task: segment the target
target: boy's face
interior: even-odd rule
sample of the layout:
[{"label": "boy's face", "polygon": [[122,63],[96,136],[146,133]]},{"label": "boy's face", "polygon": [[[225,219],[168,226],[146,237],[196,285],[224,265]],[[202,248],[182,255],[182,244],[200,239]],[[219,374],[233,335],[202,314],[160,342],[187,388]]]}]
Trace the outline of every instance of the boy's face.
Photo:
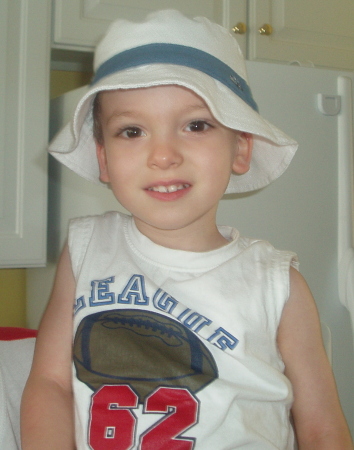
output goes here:
[{"label": "boy's face", "polygon": [[179,231],[179,236],[183,236],[183,232],[194,232],[208,236],[216,229],[215,220],[218,203],[225,191],[232,171],[241,174],[248,170],[251,155],[252,141],[251,136],[228,129],[215,120],[205,102],[193,92],[185,88],[170,85],[148,88],[102,92],[100,96],[102,134],[103,140],[97,147],[97,154],[100,167],[101,181],[109,183],[117,199],[133,216],[137,226],[142,232],[156,242],[158,238],[154,236],[160,232]]}]

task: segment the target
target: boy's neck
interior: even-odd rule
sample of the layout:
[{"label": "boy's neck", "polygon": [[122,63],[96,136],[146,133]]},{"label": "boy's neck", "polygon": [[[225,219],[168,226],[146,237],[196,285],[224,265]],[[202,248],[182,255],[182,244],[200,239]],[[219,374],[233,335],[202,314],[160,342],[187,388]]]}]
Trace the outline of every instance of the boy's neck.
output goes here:
[{"label": "boy's neck", "polygon": [[228,244],[228,241],[220,233],[216,225],[214,225],[202,230],[197,226],[173,230],[158,229],[145,223],[134,217],[134,221],[139,231],[153,242],[164,247],[179,250],[195,252],[202,252],[211,251],[222,247]]}]

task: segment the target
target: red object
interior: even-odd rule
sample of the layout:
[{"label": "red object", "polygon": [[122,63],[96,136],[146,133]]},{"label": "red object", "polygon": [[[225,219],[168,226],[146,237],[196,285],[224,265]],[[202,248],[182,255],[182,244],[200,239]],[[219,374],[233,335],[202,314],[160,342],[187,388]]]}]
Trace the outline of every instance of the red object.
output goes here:
[{"label": "red object", "polygon": [[0,327],[0,340],[8,341],[21,339],[32,338],[37,336],[37,330],[27,329],[28,328],[12,327]]}]

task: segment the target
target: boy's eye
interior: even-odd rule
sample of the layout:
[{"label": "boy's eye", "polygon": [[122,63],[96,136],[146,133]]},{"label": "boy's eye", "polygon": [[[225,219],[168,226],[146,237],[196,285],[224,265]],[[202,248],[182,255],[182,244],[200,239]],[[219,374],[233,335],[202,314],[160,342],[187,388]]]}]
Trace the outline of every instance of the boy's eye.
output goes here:
[{"label": "boy's eye", "polygon": [[203,132],[210,128],[212,126],[205,121],[201,120],[197,120],[195,121],[194,121],[189,124],[188,123],[187,129],[188,131],[197,132]]},{"label": "boy's eye", "polygon": [[141,137],[147,135],[138,127],[130,127],[120,131],[119,135],[128,139]]}]

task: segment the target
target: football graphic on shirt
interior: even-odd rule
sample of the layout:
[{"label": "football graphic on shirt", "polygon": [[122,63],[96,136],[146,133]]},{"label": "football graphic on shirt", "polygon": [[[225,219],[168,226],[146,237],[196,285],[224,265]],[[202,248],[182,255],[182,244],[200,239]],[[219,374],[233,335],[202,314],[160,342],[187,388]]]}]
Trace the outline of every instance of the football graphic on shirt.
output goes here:
[{"label": "football graphic on shirt", "polygon": [[197,335],[174,319],[155,312],[132,309],[122,309],[100,312],[87,316],[81,322],[76,333],[74,343],[74,362],[78,378],[94,391],[106,384],[129,384],[139,396],[139,402],[143,403],[146,396],[159,386],[186,387],[194,394],[214,380],[218,375],[216,363],[211,353]]}]

